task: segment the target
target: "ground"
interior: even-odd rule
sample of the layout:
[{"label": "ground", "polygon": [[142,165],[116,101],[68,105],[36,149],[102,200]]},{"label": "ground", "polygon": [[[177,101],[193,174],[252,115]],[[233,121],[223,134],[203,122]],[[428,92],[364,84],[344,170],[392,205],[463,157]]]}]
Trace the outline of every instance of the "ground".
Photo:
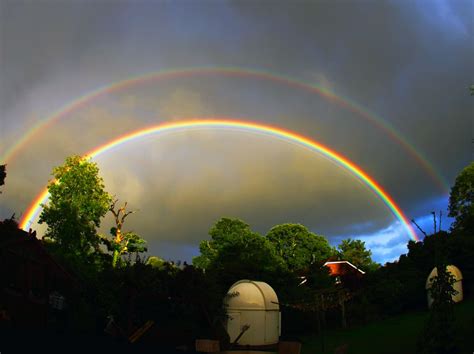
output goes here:
[{"label": "ground", "polygon": [[[406,353],[404,354],[416,353],[416,343],[418,335],[421,331],[428,314],[428,310],[424,311],[408,313],[393,317],[366,325],[344,330],[332,330],[324,332],[323,341],[321,336],[307,336],[303,338],[302,354],[329,353],[334,353],[334,348],[347,342],[348,346],[348,354],[354,353],[375,354]],[[472,335],[474,326],[474,299],[456,304],[455,311],[457,330],[457,337],[460,348],[460,353],[472,353],[474,350],[474,340]],[[322,346],[324,341],[324,352]]]}]

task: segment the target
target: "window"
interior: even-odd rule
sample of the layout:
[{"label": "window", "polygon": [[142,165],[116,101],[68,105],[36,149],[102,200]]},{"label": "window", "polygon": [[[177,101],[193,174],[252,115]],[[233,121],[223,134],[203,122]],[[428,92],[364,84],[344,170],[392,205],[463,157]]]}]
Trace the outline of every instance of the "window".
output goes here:
[{"label": "window", "polygon": [[65,297],[60,294],[59,292],[55,291],[53,291],[49,296],[49,303],[52,308],[58,310],[63,310],[65,306]]}]

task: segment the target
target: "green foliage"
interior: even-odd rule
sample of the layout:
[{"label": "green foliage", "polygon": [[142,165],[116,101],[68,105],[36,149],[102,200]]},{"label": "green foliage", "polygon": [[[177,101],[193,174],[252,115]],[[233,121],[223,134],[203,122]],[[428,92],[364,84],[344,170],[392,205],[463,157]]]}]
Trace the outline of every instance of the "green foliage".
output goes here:
[{"label": "green foliage", "polygon": [[164,269],[165,263],[165,262],[162,258],[155,256],[151,256],[147,258],[146,264],[154,268],[159,269]]},{"label": "green foliage", "polygon": [[110,233],[112,236],[112,240],[106,237],[101,235],[102,242],[105,244],[109,251],[113,252],[112,262],[112,266],[115,267],[122,262],[122,255],[128,254],[130,259],[132,253],[136,253],[136,255],[147,251],[146,242],[137,234],[131,231],[125,232],[122,230],[125,220],[129,215],[134,213],[134,211],[127,211],[127,202],[117,209],[116,210],[116,205],[119,199],[115,199],[109,207],[109,211],[113,214],[115,221],[115,227],[111,228]]},{"label": "green foliage", "polygon": [[124,255],[130,255],[134,253],[139,254],[147,251],[146,241],[137,234],[131,231],[123,233],[120,233],[120,237],[117,239],[117,233],[118,229],[115,227],[111,227],[110,233],[113,238],[114,239],[110,239],[104,236],[100,235],[101,240],[103,244],[107,247],[108,251],[113,252],[112,266],[114,267],[121,262],[121,257]]},{"label": "green foliage", "polygon": [[419,344],[420,353],[432,354],[444,354],[457,353],[455,342],[454,313],[453,302],[452,297],[457,293],[453,286],[455,279],[453,275],[448,272],[445,264],[441,263],[437,266],[438,274],[434,278],[431,283],[430,293],[433,299],[429,317],[422,334]]},{"label": "green foliage", "polygon": [[275,256],[274,250],[269,242],[259,234],[252,231],[249,226],[241,220],[233,218],[222,218],[210,229],[209,234],[211,237],[211,241],[201,241],[200,248],[201,255],[193,259],[193,264],[198,267],[204,269],[211,267],[218,267],[225,263],[237,263],[241,262],[248,266],[253,264],[257,264],[262,261],[261,266],[265,267],[269,260],[273,260]]},{"label": "green foliage", "polygon": [[452,230],[467,233],[474,233],[474,162],[473,162],[461,171],[461,172],[457,177],[454,185],[451,190],[449,201],[449,216],[454,217],[455,221],[452,225]]},{"label": "green foliage", "polygon": [[277,256],[273,247],[267,240],[257,233],[251,233],[234,240],[230,243],[221,249],[210,268],[214,271],[221,272],[226,279],[223,283],[230,284],[237,280],[245,278],[260,280],[264,280],[268,274],[276,272],[281,266],[281,260]]},{"label": "green foliage", "polygon": [[50,195],[48,204],[42,205],[43,209],[39,222],[48,224],[45,239],[55,244],[52,248],[61,253],[63,258],[68,259],[73,263],[90,262],[90,257],[98,254],[101,240],[97,234],[97,229],[100,225],[101,219],[107,212],[112,198],[104,189],[103,181],[99,174],[99,170],[96,164],[76,155],[67,158],[64,165],[53,168],[54,180],[49,183],[48,188]]},{"label": "green foliage", "polygon": [[372,252],[365,248],[365,242],[358,240],[353,240],[349,238],[349,239],[342,241],[338,246],[338,257],[342,260],[346,260],[353,264],[359,268],[365,271],[372,271],[378,268],[380,266],[371,259]]},{"label": "green foliage", "polygon": [[438,274],[431,281],[431,287],[429,290],[431,295],[433,299],[432,309],[439,308],[444,308],[452,310],[451,306],[454,302],[453,303],[452,297],[456,295],[457,291],[453,289],[453,285],[456,281],[454,275],[449,272],[448,271],[446,266],[442,266],[438,269]]},{"label": "green foliage", "polygon": [[334,250],[329,244],[325,237],[310,232],[305,226],[298,224],[290,224],[288,223],[274,226],[265,237],[273,244],[277,253],[283,260],[287,268],[292,272],[297,271],[297,272],[307,270],[310,265],[315,264],[321,264],[334,254]]},{"label": "green foliage", "polygon": [[456,265],[461,271],[463,275],[463,289],[464,297],[474,297],[474,263],[472,259],[474,252],[474,239],[471,234],[454,233],[450,235],[449,240],[446,246],[450,251],[450,255],[448,260],[450,264]]},{"label": "green foliage", "polygon": [[127,232],[124,234],[124,238],[126,241],[126,251],[129,253],[142,253],[147,251],[146,242],[144,239],[140,238],[141,237],[137,234],[133,232]]},{"label": "green foliage", "polygon": [[210,229],[209,234],[211,237],[211,241],[203,240],[200,244],[200,251],[201,255],[193,258],[193,264],[197,267],[204,269],[207,269],[217,258],[221,250],[234,244],[236,239],[242,239],[252,234],[249,225],[238,219],[226,218],[222,218]]},{"label": "green foliage", "polygon": [[226,218],[222,218],[213,226],[209,232],[211,239],[210,241],[202,241],[200,245],[201,255],[193,259],[193,264],[197,267],[206,270],[206,274],[214,277],[219,284],[226,288],[236,281],[242,279],[252,279],[264,281],[274,284],[285,278],[283,261],[276,253],[272,244],[269,240],[250,229],[249,225],[238,219]]}]

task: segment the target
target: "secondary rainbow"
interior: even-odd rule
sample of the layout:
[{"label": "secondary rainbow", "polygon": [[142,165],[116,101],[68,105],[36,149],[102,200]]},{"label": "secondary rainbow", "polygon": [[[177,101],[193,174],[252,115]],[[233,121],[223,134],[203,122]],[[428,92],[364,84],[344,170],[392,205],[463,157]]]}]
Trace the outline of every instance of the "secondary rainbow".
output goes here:
[{"label": "secondary rainbow", "polygon": [[257,70],[243,68],[225,67],[203,67],[201,68],[187,68],[164,71],[154,72],[129,78],[98,88],[63,106],[48,117],[39,121],[28,131],[20,136],[12,146],[0,157],[0,161],[9,162],[37,135],[55,122],[73,112],[84,107],[93,100],[105,95],[149,82],[197,76],[206,76],[215,75],[231,77],[247,77],[269,81],[317,94],[356,114],[372,124],[387,135],[404,149],[412,158],[418,162],[444,194],[449,194],[449,184],[436,170],[430,162],[422,153],[388,122],[347,97],[335,93],[320,85],[310,84],[294,78],[278,74]]},{"label": "secondary rainbow", "polygon": [[[359,179],[371,190],[377,195],[393,214],[404,226],[410,238],[416,241],[420,241],[409,221],[400,208],[384,189],[372,178],[358,166],[353,162],[335,151],[307,137],[291,131],[277,127],[253,122],[243,121],[239,121],[228,119],[202,119],[195,120],[166,123],[138,130],[121,136],[96,148],[84,155],[84,158],[94,158],[119,146],[147,136],[161,133],[202,128],[207,129],[229,129],[249,131],[271,136],[291,142],[310,149],[321,154],[347,170]],[[27,230],[36,219],[41,211],[41,204],[45,204],[49,196],[46,187],[32,202],[20,223],[21,228]]]}]

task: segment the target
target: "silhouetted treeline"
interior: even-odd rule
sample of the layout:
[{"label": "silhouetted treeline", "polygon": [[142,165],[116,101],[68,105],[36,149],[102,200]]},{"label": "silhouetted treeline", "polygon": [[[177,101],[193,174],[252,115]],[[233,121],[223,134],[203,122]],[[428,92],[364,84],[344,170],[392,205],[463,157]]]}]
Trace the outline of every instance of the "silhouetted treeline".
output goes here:
[{"label": "silhouetted treeline", "polygon": [[425,287],[426,280],[430,272],[436,265],[436,259],[437,255],[444,258],[444,262],[455,265],[461,270],[463,277],[464,298],[470,298],[474,297],[474,263],[472,259],[474,252],[474,237],[466,233],[451,233],[442,231],[428,236],[421,242],[409,241],[408,246],[408,253],[400,256],[397,262],[389,263],[375,271],[366,275],[362,289],[348,307],[349,316],[353,322],[362,322],[389,316],[410,310],[427,308],[427,293]]}]

